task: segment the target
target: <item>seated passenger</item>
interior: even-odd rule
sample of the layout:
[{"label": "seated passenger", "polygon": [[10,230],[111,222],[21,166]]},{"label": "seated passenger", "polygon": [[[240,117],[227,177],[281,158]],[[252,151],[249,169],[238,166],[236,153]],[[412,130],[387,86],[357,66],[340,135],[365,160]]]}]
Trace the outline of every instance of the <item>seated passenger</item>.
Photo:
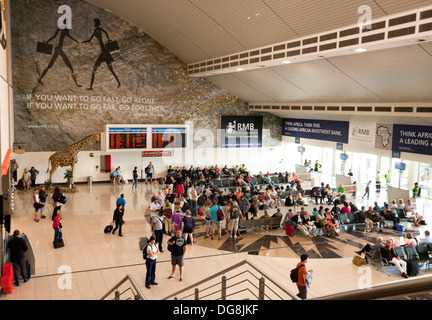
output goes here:
[{"label": "seated passenger", "polygon": [[405,247],[409,246],[414,247],[418,244],[417,243],[414,238],[412,234],[410,233],[406,233],[406,237],[407,239],[406,243],[402,244],[401,247]]},{"label": "seated passenger", "polygon": [[423,216],[419,214],[418,213],[411,201],[411,199],[409,199],[405,207],[405,217],[413,220],[414,225],[418,227],[420,222],[421,221],[423,220]]},{"label": "seated passenger", "polygon": [[340,213],[343,214],[343,213],[347,213],[351,212],[351,208],[346,201],[345,203],[344,201],[344,204],[342,208],[340,209]]}]

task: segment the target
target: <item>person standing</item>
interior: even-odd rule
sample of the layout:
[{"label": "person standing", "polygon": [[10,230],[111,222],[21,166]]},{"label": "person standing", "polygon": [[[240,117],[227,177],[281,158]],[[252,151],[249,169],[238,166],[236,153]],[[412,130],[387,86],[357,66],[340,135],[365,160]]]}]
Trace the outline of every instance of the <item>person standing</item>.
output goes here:
[{"label": "person standing", "polygon": [[136,189],[138,181],[138,174],[136,165],[132,173],[133,177],[133,179],[132,190],[135,186]]},{"label": "person standing", "polygon": [[15,181],[15,184],[18,180],[17,179],[17,170],[19,166],[16,160],[17,159],[12,159],[10,163],[10,171],[14,181]]},{"label": "person standing", "polygon": [[152,181],[153,176],[154,172],[154,165],[153,167],[152,162],[149,162],[148,166],[145,168],[145,172],[147,177],[147,181],[151,183]]},{"label": "person standing", "polygon": [[61,210],[62,203],[61,202],[60,203],[62,194],[59,187],[55,187],[54,192],[52,196],[52,200],[51,201],[54,207],[54,208],[58,208],[58,210]]},{"label": "person standing", "polygon": [[39,171],[37,170],[32,166],[29,172],[30,172],[31,182],[31,187],[34,187],[36,184],[36,178],[38,173],[39,175]]},{"label": "person standing", "polygon": [[163,235],[164,215],[162,210],[160,210],[157,215],[153,215],[152,218],[153,216],[154,233],[156,244],[158,244],[159,250],[161,252],[163,252],[162,247]]},{"label": "person standing", "polygon": [[184,259],[186,252],[187,243],[182,234],[181,230],[176,230],[176,235],[168,240],[168,247],[171,253],[171,258],[172,272],[168,279],[173,279],[176,270],[176,266],[179,265],[180,281],[183,281]]},{"label": "person standing", "polygon": [[198,214],[198,198],[197,187],[196,185],[191,187],[190,196],[191,194],[191,210],[192,216],[197,216]]},{"label": "person standing", "polygon": [[376,181],[376,192],[380,192],[381,182],[381,176],[380,171],[377,172]]},{"label": "person standing", "polygon": [[218,239],[221,240],[222,238],[221,234],[222,232],[222,221],[218,220],[218,210],[222,210],[218,204],[217,206],[217,202],[213,200],[212,203],[212,205],[209,211],[210,214],[212,218],[211,219],[212,223],[211,236],[211,240],[215,239],[214,238],[215,230],[217,230],[218,234]]},{"label": "person standing", "polygon": [[30,189],[31,177],[31,176],[30,172],[26,169],[25,168],[22,177],[22,181],[24,190],[27,191]]},{"label": "person standing", "polygon": [[387,189],[391,184],[391,174],[390,170],[385,174],[386,183]]},{"label": "person standing", "polygon": [[174,210],[174,204],[170,203],[169,199],[167,198],[166,197],[163,207],[163,213],[165,218],[164,219],[165,233],[168,235],[172,235],[173,228],[172,217]]},{"label": "person standing", "polygon": [[13,265],[14,277],[14,285],[19,286],[19,278],[20,272],[23,279],[24,283],[29,280],[29,276],[27,273],[25,253],[28,249],[25,240],[21,238],[19,230],[15,230],[13,234],[13,238],[9,241],[7,245],[10,252],[10,258]]},{"label": "person standing", "polygon": [[116,206],[121,205],[121,208],[124,215],[125,210],[126,200],[124,198],[124,194],[121,194],[119,198],[116,201]]},{"label": "person standing", "polygon": [[370,182],[369,180],[366,186],[364,195],[362,197],[363,200],[366,195],[367,195],[367,199],[369,199],[370,191],[371,180]]},{"label": "person standing", "polygon": [[306,268],[306,264],[308,261],[308,254],[302,254],[300,258],[300,262],[296,265],[296,267],[298,271],[298,278],[297,285],[299,292],[297,295],[301,300],[307,299],[307,290],[306,277],[308,272],[313,272],[313,270],[312,269],[308,270]]},{"label": "person standing", "polygon": [[186,210],[186,213],[182,220],[183,222],[183,233],[187,242],[189,236],[190,242],[190,243],[192,246],[194,242],[193,237],[193,231],[195,227],[195,221],[191,214],[190,210]]},{"label": "person standing", "polygon": [[53,228],[55,232],[54,237],[54,242],[58,242],[62,240],[62,234],[61,227],[62,229],[61,220],[61,212],[59,207],[55,207],[53,213],[53,218],[52,216],[53,224]]},{"label": "person standing", "polygon": [[421,196],[421,188],[418,183],[419,182],[415,182],[414,188],[412,189],[413,197],[414,198],[420,198]]},{"label": "person standing", "polygon": [[115,227],[112,231],[112,234],[115,234],[115,232],[118,228],[119,230],[119,236],[122,237],[122,226],[124,222],[123,221],[123,209],[122,205],[118,203],[113,215],[113,222],[115,222]]},{"label": "person standing", "polygon": [[149,244],[147,246],[147,253],[146,266],[147,270],[145,284],[146,288],[151,289],[150,285],[155,285],[159,284],[155,282],[155,278],[156,264],[157,254],[160,252],[158,247],[156,243],[156,236],[152,235],[149,240]]},{"label": "person standing", "polygon": [[45,187],[43,184],[40,188],[39,193],[39,198],[43,205],[43,206],[44,207],[40,208],[41,216],[44,217],[45,217],[43,213],[43,212],[45,208],[46,201],[47,195],[47,191],[46,193]]},{"label": "person standing", "polygon": [[[35,210],[34,219],[35,222],[39,222],[39,221],[38,217],[37,219],[38,213],[44,205],[40,199],[39,195],[39,191],[38,189],[34,189],[33,198],[33,206]],[[47,218],[42,214],[42,210],[41,213],[41,218]]]}]

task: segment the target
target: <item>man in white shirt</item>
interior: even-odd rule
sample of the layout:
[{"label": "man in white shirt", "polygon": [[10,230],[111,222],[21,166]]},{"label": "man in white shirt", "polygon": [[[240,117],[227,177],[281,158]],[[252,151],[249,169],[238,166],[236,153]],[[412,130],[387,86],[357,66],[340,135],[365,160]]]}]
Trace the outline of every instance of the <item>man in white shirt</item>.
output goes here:
[{"label": "man in white shirt", "polygon": [[156,215],[155,215],[152,217],[154,225],[154,234],[156,239],[155,243],[158,244],[160,253],[161,252],[163,252],[162,248],[163,234],[163,223],[165,216],[164,218],[163,212],[160,212]]},{"label": "man in white shirt", "polygon": [[192,216],[197,216],[198,214],[198,201],[197,186],[193,186],[191,189],[191,201],[192,205],[191,210]]},{"label": "man in white shirt", "polygon": [[425,237],[420,240],[419,245],[430,244],[432,244],[432,240],[430,236],[430,232],[427,230],[425,232],[424,231]]},{"label": "man in white shirt", "polygon": [[406,213],[405,214],[406,218],[412,219],[414,224],[417,226],[419,226],[420,221],[423,220],[423,216],[419,215],[411,201],[411,199],[409,199],[406,204],[405,209]]},{"label": "man in white shirt", "polygon": [[159,199],[155,197],[153,201],[150,205],[150,210],[152,215],[158,214],[161,208],[161,205],[159,203]]}]

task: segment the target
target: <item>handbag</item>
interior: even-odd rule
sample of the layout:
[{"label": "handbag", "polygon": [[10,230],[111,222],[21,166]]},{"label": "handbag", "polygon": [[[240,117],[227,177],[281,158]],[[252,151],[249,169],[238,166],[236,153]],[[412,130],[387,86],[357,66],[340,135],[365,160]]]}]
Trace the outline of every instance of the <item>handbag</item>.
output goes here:
[{"label": "handbag", "polygon": [[119,45],[117,41],[108,41],[105,45],[105,46],[109,53],[110,52],[111,52],[119,50]]},{"label": "handbag", "polygon": [[53,49],[53,45],[46,42],[38,42],[36,51],[39,53],[50,54],[51,56]]},{"label": "handbag", "polygon": [[119,225],[123,225],[125,223],[123,219],[122,218],[119,222]]},{"label": "handbag", "polygon": [[34,203],[33,206],[35,209],[39,209],[44,207],[44,205],[39,203]]}]

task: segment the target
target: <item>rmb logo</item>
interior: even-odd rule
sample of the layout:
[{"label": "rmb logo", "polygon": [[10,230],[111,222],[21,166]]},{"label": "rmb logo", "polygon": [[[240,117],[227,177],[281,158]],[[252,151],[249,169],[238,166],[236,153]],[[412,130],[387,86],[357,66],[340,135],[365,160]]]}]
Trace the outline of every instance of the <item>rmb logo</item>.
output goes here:
[{"label": "rmb logo", "polygon": [[232,121],[234,122],[229,122],[225,130],[227,134],[233,134],[237,133],[236,126],[236,121]]},{"label": "rmb logo", "polygon": [[232,121],[234,122],[229,122],[227,126],[226,127],[225,132],[228,134],[235,134],[239,131],[251,131],[255,129],[255,127],[254,123],[245,123],[239,122],[238,124],[236,120]]}]

